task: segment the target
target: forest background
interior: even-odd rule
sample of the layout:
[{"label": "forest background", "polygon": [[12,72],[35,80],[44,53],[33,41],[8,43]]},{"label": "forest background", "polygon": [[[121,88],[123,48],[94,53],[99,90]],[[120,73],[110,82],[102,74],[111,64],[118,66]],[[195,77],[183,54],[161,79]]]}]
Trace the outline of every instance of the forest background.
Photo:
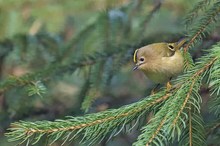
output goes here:
[{"label": "forest background", "polygon": [[[116,109],[121,107],[141,100],[150,94],[154,84],[150,81],[139,71],[133,72],[132,69],[134,65],[132,61],[132,56],[135,49],[148,44],[158,42],[175,42],[187,36],[188,38],[189,30],[186,26],[188,15],[193,8],[199,1],[195,0],[186,1],[182,0],[81,0],[0,0],[0,102],[0,146],[13,146],[17,142],[8,142],[8,138],[5,136],[11,123],[19,121],[33,121],[63,119],[67,116],[82,116],[86,113],[94,113],[104,111],[108,109]],[[211,46],[220,40],[219,31],[219,27],[216,27],[203,41],[189,50],[194,61],[205,53],[201,50]],[[118,145],[129,146],[136,141],[141,132],[138,128],[129,133],[122,133],[107,142],[107,139],[96,145]],[[201,105],[201,110],[205,121],[210,121],[210,119],[216,119],[214,115],[209,113],[207,106],[207,101],[210,96],[207,85],[201,87],[200,91],[203,101]],[[220,136],[217,134],[208,138],[208,144],[217,144]],[[63,142],[58,140],[52,146],[60,145]],[[36,144],[42,146],[43,140]],[[72,143],[78,144],[80,140],[77,140]]]}]

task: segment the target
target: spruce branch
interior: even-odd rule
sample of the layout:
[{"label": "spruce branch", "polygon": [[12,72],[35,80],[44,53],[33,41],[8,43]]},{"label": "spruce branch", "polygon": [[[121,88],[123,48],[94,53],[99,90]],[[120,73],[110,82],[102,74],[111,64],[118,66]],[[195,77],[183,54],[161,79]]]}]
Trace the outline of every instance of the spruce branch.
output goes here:
[{"label": "spruce branch", "polygon": [[[201,85],[201,82],[206,72],[213,64],[217,59],[217,57],[212,58],[212,60],[207,60],[202,64],[204,65],[200,66],[200,63],[197,63],[193,70],[195,71],[194,72],[193,74],[189,74],[188,73],[189,77],[188,79],[184,78],[179,78],[187,82],[181,85],[183,86],[173,95],[175,96],[177,100],[173,102],[174,104],[178,105],[180,105],[176,107],[174,111],[170,112],[169,111],[170,117],[167,123],[167,128],[171,135],[170,139],[171,137],[175,138],[177,136],[172,134],[175,130],[178,137],[178,139],[180,139],[181,133],[181,128],[182,130],[187,127],[185,126],[187,125],[186,121],[190,117],[191,114],[193,114],[191,110],[193,109],[198,113],[200,112],[200,108],[201,98],[198,92]],[[195,136],[189,132],[189,143],[193,143],[195,144],[197,142],[204,143],[204,138],[197,139],[195,143],[195,138],[191,138]],[[202,67],[202,68],[195,70],[196,66],[198,66]],[[187,117],[187,109],[189,109],[190,114]],[[193,119],[197,116],[194,114]],[[189,123],[189,128],[191,129]],[[203,137],[201,132],[201,137]]]},{"label": "spruce branch", "polygon": [[199,42],[200,41],[204,38],[205,38],[207,34],[211,34],[210,33],[217,24],[218,18],[218,16],[220,12],[220,2],[217,2],[213,4],[212,7],[204,12],[204,16],[201,17],[197,24],[194,25],[189,32],[188,36],[190,39],[189,38],[189,43],[184,47],[184,51],[187,52],[187,50],[191,47],[195,45],[195,43]]},{"label": "spruce branch", "polygon": [[187,83],[188,85],[188,82],[191,82],[187,93],[184,101],[178,113],[176,118],[174,119],[173,124],[174,125],[175,125],[180,116],[180,115],[183,111],[183,110],[185,107],[190,97],[192,96],[193,92],[196,92],[197,93],[198,91],[199,90],[195,91],[195,85],[196,83],[200,83],[202,78],[201,77],[201,76],[205,71],[209,69],[209,68],[217,59],[217,57],[216,57],[212,59],[209,63],[205,64],[205,66],[193,74],[190,78]]},{"label": "spruce branch", "polygon": [[168,117],[167,116],[165,112],[161,112],[162,110],[161,108],[160,112],[157,113],[154,118],[149,121],[148,125],[142,128],[142,134],[138,136],[138,137],[137,141],[132,145],[136,146],[140,146],[147,145],[147,146],[153,144],[158,145],[162,145],[167,142],[167,138],[165,134],[166,134],[164,130],[163,130],[165,122],[166,122]]},{"label": "spruce branch", "polygon": [[11,131],[5,135],[9,137],[9,141],[21,141],[22,143],[29,140],[32,144],[38,142],[41,137],[45,135],[53,142],[64,137],[64,141],[71,140],[76,137],[80,134],[84,134],[82,140],[91,143],[98,142],[102,139],[110,134],[110,137],[114,136],[121,132],[124,129],[130,127],[129,131],[136,125],[132,125],[133,122],[137,124],[141,118],[146,116],[146,113],[150,112],[153,108],[156,105],[163,102],[169,98],[169,95],[164,92],[160,92],[156,94],[144,99],[144,100],[116,109],[106,111],[94,114],[89,114],[82,117],[69,117],[64,120],[57,120],[53,122],[47,121],[28,122],[22,121],[13,123],[9,129]]},{"label": "spruce branch", "polygon": [[1,93],[5,92],[10,89],[14,87],[19,87],[30,85],[34,82],[41,81],[43,82],[46,81],[50,80],[52,77],[62,73],[74,72],[76,69],[81,68],[87,66],[91,66],[103,60],[116,54],[126,48],[122,48],[122,49],[115,50],[111,52],[105,53],[107,52],[96,52],[94,53],[83,57],[77,61],[68,62],[67,64],[55,63],[52,64],[40,70],[33,73],[28,73],[21,76],[20,77],[12,76],[5,80],[1,82],[0,83],[0,91]]},{"label": "spruce branch", "polygon": [[184,61],[184,72],[186,72],[191,69],[191,68],[195,66],[195,65],[189,52],[185,52],[183,53]]},{"label": "spruce branch", "polygon": [[179,144],[182,146],[186,146],[191,145],[189,146],[198,145],[205,145],[205,132],[203,119],[201,115],[197,110],[193,109],[189,109],[188,112],[188,116],[189,116],[187,124],[188,128],[183,129],[183,131],[181,135],[180,142]]},{"label": "spruce branch", "polygon": [[202,0],[196,4],[188,13],[186,16],[185,20],[185,24],[187,28],[191,25],[192,25],[193,22],[199,14],[199,12],[206,10],[208,5],[210,4],[212,0]]},{"label": "spruce branch", "polygon": [[[93,65],[97,62],[101,60],[105,60],[105,58],[108,58],[108,55],[111,56],[115,54],[119,54],[117,53],[121,51],[127,52],[124,44],[119,45],[119,46],[124,49],[119,49],[114,52],[109,52],[106,54],[101,52],[96,52],[92,54],[86,56],[82,58],[82,57],[78,59],[79,61],[74,61],[72,60],[65,64],[61,64],[60,62],[65,62],[65,58],[72,53],[70,53],[75,47],[76,43],[84,36],[85,38],[89,37],[88,33],[94,30],[103,18],[103,14],[104,15],[106,16],[106,12],[101,12],[100,14],[95,17],[91,18],[81,29],[81,30],[77,32],[78,33],[72,37],[68,42],[56,49],[58,50],[62,49],[62,50],[61,54],[56,54],[56,60],[58,60],[54,62],[50,65],[45,67],[39,71],[37,71],[34,73],[29,73],[24,75],[20,77],[16,77],[14,76],[9,78],[4,81],[0,82],[0,91],[1,93],[6,91],[14,87],[25,86],[31,85],[32,82],[41,81],[48,81],[50,77],[51,78],[58,73],[62,72],[65,73],[69,71],[70,72],[74,72],[76,68],[79,68],[85,66]],[[60,44],[60,42],[57,42],[57,38],[55,38],[47,37],[50,35],[43,35],[39,34],[41,35],[36,35],[36,38],[29,39],[29,36],[23,35],[15,36],[13,42],[18,43],[19,48],[23,48],[27,49],[29,46],[29,40],[32,40],[37,39],[37,41],[35,42],[31,42],[32,44],[37,42],[44,46],[45,41],[47,45],[55,46],[54,44],[54,40],[55,42]],[[5,45],[8,40],[0,44]],[[17,44],[13,44],[13,46],[16,46]],[[45,48],[50,48],[46,46]],[[45,40],[46,37],[46,42]],[[50,41],[52,40],[53,42]]]},{"label": "spruce branch", "polygon": [[[212,67],[211,67],[209,72],[208,73],[207,81],[205,82],[209,85],[210,93],[212,98],[209,101],[209,111],[218,117],[220,116],[220,97],[219,99],[220,91],[220,84],[219,80],[220,81],[219,77],[220,73],[220,67],[219,65],[220,61],[218,60],[217,60]],[[220,50],[220,47],[217,45],[216,45],[214,50],[216,55],[220,56],[220,54],[218,50]]]}]

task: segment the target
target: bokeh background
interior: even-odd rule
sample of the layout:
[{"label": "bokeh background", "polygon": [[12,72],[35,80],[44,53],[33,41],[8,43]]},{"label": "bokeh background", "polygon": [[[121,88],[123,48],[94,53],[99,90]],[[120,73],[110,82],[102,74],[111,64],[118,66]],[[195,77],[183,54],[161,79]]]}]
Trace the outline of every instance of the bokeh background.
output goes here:
[{"label": "bokeh background", "polygon": [[[0,88],[0,146],[14,146],[16,143],[9,143],[4,135],[11,122],[22,120],[29,120],[29,121],[61,119],[68,115],[77,116],[87,113],[97,112],[112,108],[118,108],[122,106],[139,100],[147,96],[155,85],[150,81],[139,71],[133,72],[132,54],[135,49],[141,46],[156,42],[170,42],[177,41],[182,38],[187,34],[184,24],[184,19],[189,11],[198,0],[192,0],[188,1],[184,0],[132,0],[0,0],[0,77],[1,81]],[[105,142],[96,145],[105,146],[120,145],[129,146],[134,142],[139,132],[140,131],[136,130],[128,134],[121,134],[106,144]],[[201,49],[211,45],[220,38],[218,33],[213,33],[205,42],[196,49],[190,51],[194,59],[202,55]],[[97,58],[90,54],[99,54],[100,60],[83,64],[83,57],[86,61],[90,57]],[[82,61],[82,66],[73,69],[72,64],[78,61]],[[26,73],[37,73],[32,77],[28,77],[20,80]],[[205,86],[202,91],[203,97],[207,97],[207,92]],[[107,52],[112,55],[100,57],[103,51],[104,55]],[[52,145],[57,146],[62,144],[58,142]],[[72,144],[78,146],[78,140]],[[58,65],[65,64],[63,68]],[[45,145],[43,142],[38,145]],[[15,82],[19,84],[12,84]]]}]

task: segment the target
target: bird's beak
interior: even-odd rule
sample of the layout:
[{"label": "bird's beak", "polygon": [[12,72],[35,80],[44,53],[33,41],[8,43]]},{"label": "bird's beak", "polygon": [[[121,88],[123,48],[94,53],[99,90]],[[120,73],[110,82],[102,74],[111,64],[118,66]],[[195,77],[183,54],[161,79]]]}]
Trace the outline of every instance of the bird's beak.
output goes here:
[{"label": "bird's beak", "polygon": [[133,69],[133,71],[137,70],[139,66],[137,63]]}]

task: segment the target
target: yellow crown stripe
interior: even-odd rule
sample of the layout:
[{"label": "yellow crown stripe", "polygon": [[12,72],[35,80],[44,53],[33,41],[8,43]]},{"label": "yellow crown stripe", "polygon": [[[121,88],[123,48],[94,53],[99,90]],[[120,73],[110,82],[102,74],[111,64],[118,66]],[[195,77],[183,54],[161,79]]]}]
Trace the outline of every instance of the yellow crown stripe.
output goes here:
[{"label": "yellow crown stripe", "polygon": [[136,49],[134,53],[133,60],[136,64],[137,61],[137,55],[138,49]]}]

